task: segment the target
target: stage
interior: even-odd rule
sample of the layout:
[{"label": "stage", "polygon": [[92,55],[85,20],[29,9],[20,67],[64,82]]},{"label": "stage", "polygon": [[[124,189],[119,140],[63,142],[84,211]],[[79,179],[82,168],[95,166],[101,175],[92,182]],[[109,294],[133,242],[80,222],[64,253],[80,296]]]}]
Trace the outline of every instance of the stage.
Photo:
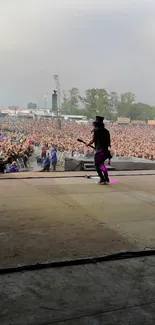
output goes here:
[{"label": "stage", "polygon": [[[150,325],[154,324],[155,316],[155,307],[154,298],[155,292],[154,275],[155,260],[154,256],[110,261],[101,263],[96,258],[110,254],[128,251],[132,252],[155,248],[155,171],[145,171],[120,173],[112,171],[110,175],[111,183],[107,185],[97,185],[95,173],[91,173],[91,178],[85,178],[83,172],[71,173],[23,173],[0,176],[0,216],[0,247],[0,294],[1,298],[0,317],[2,325],[12,325],[29,324],[33,325],[58,324],[78,325],[101,324],[110,325],[119,323],[121,325],[137,324]],[[68,263],[66,267],[46,268],[54,261]],[[84,261],[77,266],[78,259],[92,257],[92,264],[87,265]],[[38,263],[45,262],[43,270],[38,270]],[[22,272],[18,270],[24,265]]]},{"label": "stage", "polygon": [[[0,262],[1,268],[19,264],[23,264],[32,263],[43,260],[58,260],[101,255],[105,253],[136,249],[148,247],[155,247],[155,239],[154,235],[155,229],[155,173],[150,171],[144,172],[135,173],[127,172],[129,173],[110,172],[110,178],[112,183],[106,186],[96,184],[97,179],[87,179],[82,172],[72,173],[23,173],[3,175],[0,180],[0,193],[1,197],[0,206],[0,227],[1,231],[0,236],[0,243],[1,247]],[[13,177],[17,179],[7,179],[8,176]],[[97,174],[91,172],[92,178]]]}]

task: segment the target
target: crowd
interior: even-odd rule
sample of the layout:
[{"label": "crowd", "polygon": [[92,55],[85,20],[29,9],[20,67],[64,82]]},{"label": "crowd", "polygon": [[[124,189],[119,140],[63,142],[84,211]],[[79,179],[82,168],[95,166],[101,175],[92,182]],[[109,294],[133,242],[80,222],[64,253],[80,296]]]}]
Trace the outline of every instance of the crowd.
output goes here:
[{"label": "crowd", "polygon": [[31,143],[25,138],[22,133],[15,130],[9,130],[6,126],[6,120],[4,123],[0,124],[0,172],[4,172],[6,168],[7,165],[11,166],[9,168],[10,172],[18,171],[18,164],[21,159],[26,169],[27,167],[28,169],[28,161],[33,152],[33,147]]},{"label": "crowd", "polygon": [[[80,124],[75,121],[62,121],[60,130],[58,127],[58,122],[55,120],[35,120],[11,118],[6,117],[6,118],[0,120],[0,160],[6,163],[13,163],[21,156],[23,160],[26,167],[27,166],[28,158],[33,153],[33,146],[46,146],[48,148],[54,147],[58,151],[69,151],[73,153],[78,151],[80,153],[86,153],[90,150],[83,143],[77,142],[77,138],[80,138],[87,142],[91,139],[92,123],[82,123]],[[155,160],[155,129],[149,126],[119,125],[115,123],[105,125],[111,133],[111,143],[112,151],[118,156],[145,158],[147,159]]]}]

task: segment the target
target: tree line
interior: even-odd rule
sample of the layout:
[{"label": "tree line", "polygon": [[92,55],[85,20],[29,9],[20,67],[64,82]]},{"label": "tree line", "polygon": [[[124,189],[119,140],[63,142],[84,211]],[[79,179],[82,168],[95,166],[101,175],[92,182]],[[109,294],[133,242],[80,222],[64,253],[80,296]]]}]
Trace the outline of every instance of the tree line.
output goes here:
[{"label": "tree line", "polygon": [[82,97],[78,88],[73,88],[67,92],[63,91],[63,97],[61,110],[62,114],[75,115],[84,115],[90,118],[94,118],[96,114],[104,116],[108,120],[115,120],[119,117],[127,117],[133,120],[151,120],[155,119],[155,107],[149,105],[141,102],[136,102],[135,95],[134,93],[128,92],[122,93],[119,97],[116,92],[112,92],[108,93],[105,89],[99,89],[95,88],[86,90]]}]

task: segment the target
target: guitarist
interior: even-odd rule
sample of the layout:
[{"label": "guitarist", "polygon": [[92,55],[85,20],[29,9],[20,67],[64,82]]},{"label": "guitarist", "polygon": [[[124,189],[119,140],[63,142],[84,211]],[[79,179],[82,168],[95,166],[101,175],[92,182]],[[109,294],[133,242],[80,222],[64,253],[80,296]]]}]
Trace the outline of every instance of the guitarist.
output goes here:
[{"label": "guitarist", "polygon": [[104,117],[98,116],[96,116],[96,120],[93,123],[94,127],[93,132],[93,136],[92,140],[86,145],[88,146],[92,145],[94,142],[96,152],[94,157],[95,161],[95,167],[100,179],[99,183],[101,184],[104,183],[109,183],[108,171],[104,163],[106,159],[111,158],[109,150],[109,148],[111,145],[110,134],[108,130],[105,127],[103,123]]}]

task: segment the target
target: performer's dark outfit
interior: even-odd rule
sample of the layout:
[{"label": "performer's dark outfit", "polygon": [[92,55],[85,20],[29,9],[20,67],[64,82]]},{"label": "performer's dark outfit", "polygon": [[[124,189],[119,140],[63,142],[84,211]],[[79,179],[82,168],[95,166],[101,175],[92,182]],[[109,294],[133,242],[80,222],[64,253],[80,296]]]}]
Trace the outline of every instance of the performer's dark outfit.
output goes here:
[{"label": "performer's dark outfit", "polygon": [[100,183],[104,182],[109,182],[108,172],[106,167],[104,164],[105,160],[107,159],[111,159],[110,150],[107,148],[111,146],[110,135],[109,131],[104,127],[103,120],[105,118],[97,116],[96,119],[96,120],[94,123],[93,138],[92,142],[95,143],[95,147],[96,151],[95,156],[95,167],[98,174],[100,178]]}]

